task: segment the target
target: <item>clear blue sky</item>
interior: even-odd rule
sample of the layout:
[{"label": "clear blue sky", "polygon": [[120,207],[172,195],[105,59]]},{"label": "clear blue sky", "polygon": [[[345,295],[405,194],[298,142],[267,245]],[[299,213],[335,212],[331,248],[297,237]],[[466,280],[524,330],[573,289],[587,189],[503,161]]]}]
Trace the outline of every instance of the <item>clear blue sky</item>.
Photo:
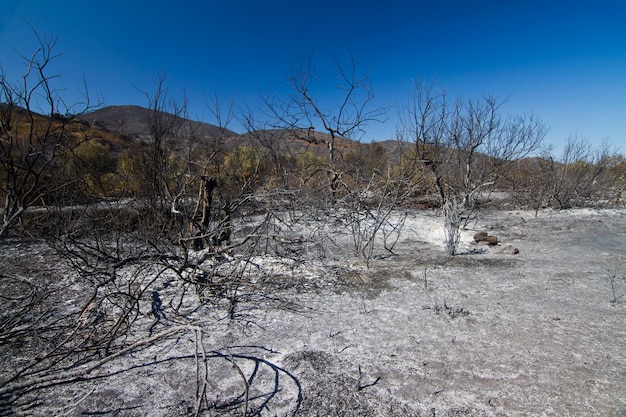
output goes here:
[{"label": "clear blue sky", "polygon": [[[190,117],[212,122],[205,100],[216,93],[226,102],[232,95],[254,107],[260,91],[286,95],[285,80],[295,57],[314,53],[319,70],[330,68],[332,53],[344,60],[350,50],[364,73],[369,73],[378,106],[403,105],[409,99],[414,79],[434,80],[452,96],[460,94],[469,97],[491,94],[507,102],[502,110],[512,114],[536,113],[551,130],[546,140],[558,147],[570,134],[585,137],[597,143],[608,137],[623,152],[626,147],[626,0],[501,0],[381,1],[209,0],[201,1],[121,0],[99,1],[0,0],[0,61],[6,74],[17,75],[22,69],[15,51],[30,52],[36,43],[28,22],[41,34],[59,37],[58,52],[64,52],[52,70],[63,76],[56,82],[65,87],[68,98],[81,86],[84,75],[92,94],[102,94],[106,105],[129,104],[148,105],[141,91],[152,91],[158,74],[166,70],[169,95],[180,98],[184,89],[188,97]],[[394,138],[396,129],[395,110],[391,110],[387,123],[371,126],[364,140]]]}]

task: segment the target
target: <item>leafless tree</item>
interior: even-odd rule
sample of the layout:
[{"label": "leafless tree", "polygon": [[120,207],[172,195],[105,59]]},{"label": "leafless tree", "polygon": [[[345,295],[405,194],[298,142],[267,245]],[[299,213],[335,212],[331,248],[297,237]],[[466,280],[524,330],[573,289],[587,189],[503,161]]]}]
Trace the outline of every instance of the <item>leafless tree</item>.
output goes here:
[{"label": "leafless tree", "polygon": [[582,205],[597,204],[603,199],[609,199],[607,195],[617,180],[610,169],[620,163],[622,157],[611,148],[610,142],[604,140],[598,148],[594,148],[588,140],[582,137],[570,136],[567,141],[559,157],[550,157],[549,171],[545,173],[549,179],[552,188],[550,197],[553,205],[558,208],[563,209]]},{"label": "leafless tree", "polygon": [[24,213],[31,207],[37,205],[44,206],[51,201],[52,194],[64,185],[55,181],[54,175],[64,154],[69,152],[85,138],[84,134],[77,139],[74,133],[83,127],[72,122],[72,116],[90,109],[89,95],[85,89],[82,102],[71,105],[67,105],[61,96],[61,91],[52,85],[57,76],[49,73],[51,64],[61,55],[56,52],[57,39],[40,35],[34,32],[38,45],[30,55],[22,55],[25,69],[21,76],[15,80],[0,67],[0,195],[3,199],[2,223],[0,227],[0,237],[4,235],[23,219]]},{"label": "leafless tree", "polygon": [[504,118],[500,113],[501,105],[496,98],[490,96],[465,100],[458,98],[452,104],[448,101],[445,91],[437,89],[433,83],[429,85],[416,83],[414,93],[404,110],[401,121],[400,137],[414,142],[420,159],[432,172],[436,189],[443,206],[447,193],[453,193],[460,197],[463,209],[469,208],[476,193],[485,187],[493,186],[506,171],[511,162],[530,154],[538,149],[547,131],[543,124],[535,115]]},{"label": "leafless tree", "polygon": [[444,211],[444,238],[447,253],[452,256],[456,254],[458,245],[460,241],[460,228],[462,221],[459,208],[455,196],[452,196],[447,199],[443,209]]},{"label": "leafless tree", "polygon": [[[503,118],[500,112],[500,103],[491,96],[465,100],[459,98],[450,104],[444,91],[436,88],[434,84],[421,84],[416,82],[413,94],[402,113],[399,135],[402,139],[414,142],[418,158],[431,173],[432,182],[445,213],[454,213],[454,217],[464,218],[466,223],[476,205],[476,201],[485,190],[492,190],[511,167],[512,162],[537,150],[547,131],[543,124],[533,115]],[[460,228],[462,222],[446,221]],[[448,203],[453,197],[455,201],[461,201],[460,205]]]},{"label": "leafless tree", "polygon": [[[187,136],[190,141],[193,137],[193,132],[184,132],[183,127],[187,110],[187,101],[184,97],[181,103],[170,97],[165,84],[167,74],[163,73],[158,76],[154,93],[143,93],[146,97],[150,111],[150,115],[147,125],[149,132],[148,142],[143,152],[145,176],[144,186],[148,196],[161,209],[169,209],[174,212],[177,190],[172,188],[176,185],[176,179],[180,177],[172,172],[172,158],[175,147],[180,146],[179,142],[183,142],[183,136]],[[183,173],[186,167],[182,167]]]},{"label": "leafless tree", "polygon": [[[338,150],[337,145],[341,139],[359,140],[368,124],[384,119],[385,110],[374,106],[374,93],[368,77],[359,75],[357,61],[350,55],[347,65],[334,58],[335,71],[319,74],[313,64],[313,56],[311,55],[294,63],[288,78],[292,93],[288,99],[280,100],[266,97],[265,102],[272,118],[274,128],[291,130],[299,139],[315,144],[324,144],[327,150],[326,169],[332,204],[336,203],[343,173],[337,167]],[[336,85],[334,97],[329,100],[323,99],[321,91],[317,91],[318,85],[331,78]]]},{"label": "leafless tree", "polygon": [[484,178],[493,173],[486,169],[480,169],[480,152],[492,142],[492,137],[496,135],[500,122],[498,115],[498,104],[495,98],[489,96],[476,99],[470,99],[465,102],[459,100],[455,103],[450,131],[452,139],[452,145],[462,171],[459,191],[462,196],[462,208],[467,209],[471,208],[476,192],[486,185],[492,185],[491,178]]},{"label": "leafless tree", "polygon": [[410,98],[408,104],[401,113],[399,131],[398,135],[401,140],[414,143],[415,145],[417,161],[424,164],[432,174],[434,185],[442,207],[445,203],[448,190],[445,183],[445,179],[448,175],[449,163],[452,157],[452,145],[448,131],[450,122],[451,114],[445,91],[437,88],[434,84],[415,84],[414,94]]},{"label": "leafless tree", "polygon": [[[223,229],[230,231],[230,219],[216,222],[213,215],[216,211],[209,190],[200,203],[199,220],[188,218],[186,195],[170,183],[168,196],[181,196],[182,201],[171,206],[174,215],[196,222],[204,229],[189,230],[186,224],[163,224],[157,216],[159,211],[140,202],[136,207],[126,202],[116,202],[78,209],[68,208],[62,235],[51,238],[49,244],[63,260],[49,256],[59,262],[66,262],[74,273],[63,278],[80,290],[64,299],[62,293],[43,305],[50,295],[47,289],[20,282],[20,276],[11,277],[11,284],[24,288],[26,296],[14,300],[15,315],[0,315],[0,346],[26,345],[41,340],[46,341],[36,354],[32,354],[1,375],[0,399],[8,404],[0,410],[21,412],[38,407],[34,399],[44,390],[83,380],[107,378],[113,374],[106,367],[118,360],[135,360],[143,366],[158,366],[159,362],[133,356],[144,349],[168,343],[169,338],[191,340],[188,353],[178,359],[185,362],[195,358],[196,368],[195,415],[200,415],[215,406],[207,389],[210,366],[227,359],[232,370],[244,383],[243,391],[246,399],[243,404],[234,396],[231,407],[247,414],[268,406],[274,397],[248,398],[247,394],[255,377],[246,377],[236,363],[248,361],[276,372],[276,387],[286,381],[278,375],[291,378],[289,372],[268,361],[254,356],[222,353],[220,345],[207,343],[207,325],[224,321],[254,323],[258,306],[271,304],[283,309],[285,305],[274,285],[284,287],[285,283],[272,277],[275,271],[255,262],[255,256],[265,253],[281,227],[280,217],[271,212],[251,220],[248,230],[226,240],[221,248],[212,238]],[[195,251],[191,246],[196,230],[204,230],[203,242],[211,242]],[[172,165],[166,165],[165,178],[171,180]],[[124,223],[131,213],[138,224]],[[212,172],[207,161],[198,164]],[[198,319],[197,312],[204,308],[206,314]],[[206,177],[198,177],[199,183],[206,185]],[[168,236],[179,236],[178,241],[172,241]],[[295,411],[299,406],[299,398],[294,405]]]},{"label": "leafless tree", "polygon": [[552,187],[550,177],[550,172],[554,166],[554,162],[550,155],[550,149],[546,149],[539,152],[537,156],[529,158],[523,158],[513,162],[513,165],[505,180],[507,185],[507,189],[515,203],[522,207],[527,207],[533,209],[536,217],[540,209],[546,207],[549,203]]}]

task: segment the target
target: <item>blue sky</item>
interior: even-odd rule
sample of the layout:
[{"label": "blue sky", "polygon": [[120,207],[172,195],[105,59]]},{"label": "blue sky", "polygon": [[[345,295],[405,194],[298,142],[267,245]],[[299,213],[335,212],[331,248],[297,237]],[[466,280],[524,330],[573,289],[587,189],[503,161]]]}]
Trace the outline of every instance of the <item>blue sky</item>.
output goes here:
[{"label": "blue sky", "polygon": [[[92,95],[102,94],[106,105],[129,104],[148,105],[142,91],[152,92],[157,76],[166,70],[168,94],[175,98],[187,93],[191,118],[213,122],[205,101],[217,93],[225,104],[234,94],[237,101],[255,108],[260,93],[287,94],[285,79],[295,58],[312,54],[319,71],[332,68],[332,54],[345,61],[350,50],[363,74],[369,74],[378,107],[405,105],[415,80],[433,81],[453,96],[476,97],[490,93],[505,102],[502,112],[516,114],[536,113],[551,130],[545,141],[558,147],[570,134],[585,137],[596,143],[607,137],[623,152],[626,147],[626,0],[573,0],[569,1],[533,0],[352,1],[222,0],[190,1],[131,0],[93,1],[1,0],[3,12],[0,18],[0,62],[7,76],[18,75],[22,69],[16,51],[30,54],[36,42],[27,21],[42,35],[58,36],[58,52],[64,52],[53,68],[70,101],[85,77]],[[371,125],[364,140],[394,138],[396,129],[396,111],[391,109],[387,123]]]}]

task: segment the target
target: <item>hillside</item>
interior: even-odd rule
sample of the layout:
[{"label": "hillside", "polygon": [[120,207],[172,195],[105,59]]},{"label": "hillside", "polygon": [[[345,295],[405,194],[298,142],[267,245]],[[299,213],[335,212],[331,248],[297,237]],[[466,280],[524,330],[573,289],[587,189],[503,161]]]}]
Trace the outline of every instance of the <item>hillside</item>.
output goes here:
[{"label": "hillside", "polygon": [[[327,143],[330,139],[330,135],[322,132],[301,130],[259,130],[242,134],[207,123],[180,118],[168,113],[164,113],[164,118],[176,118],[172,120],[177,126],[176,130],[181,139],[192,136],[209,146],[214,139],[220,137],[226,140],[221,144],[227,152],[239,145],[246,145],[259,146],[270,150],[274,153],[286,155],[299,153],[308,149],[321,156],[327,152]],[[144,142],[151,136],[149,123],[152,116],[152,110],[144,107],[133,105],[124,105],[120,106],[107,106],[94,111],[77,116],[79,120],[92,124],[97,130],[115,134],[136,143]],[[335,148],[338,153],[357,148],[362,145],[357,142],[342,138],[335,138]],[[110,139],[100,138],[110,143]]]},{"label": "hillside", "polygon": [[[79,119],[88,122],[93,123],[99,128],[135,139],[142,139],[150,135],[149,123],[153,110],[135,105],[124,105],[122,106],[109,106],[78,116]],[[163,114],[167,117],[176,117],[176,122],[185,134],[193,132],[199,138],[207,138],[216,137],[221,134],[225,137],[233,137],[239,135],[231,130],[221,128],[212,124],[179,118],[170,114]]]}]

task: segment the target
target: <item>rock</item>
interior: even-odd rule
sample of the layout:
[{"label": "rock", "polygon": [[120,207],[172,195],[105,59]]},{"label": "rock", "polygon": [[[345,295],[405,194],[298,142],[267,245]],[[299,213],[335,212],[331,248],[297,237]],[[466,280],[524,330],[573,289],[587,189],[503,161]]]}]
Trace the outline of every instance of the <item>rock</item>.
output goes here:
[{"label": "rock", "polygon": [[495,236],[486,236],[483,241],[487,242],[490,245],[497,245],[498,243],[498,238]]},{"label": "rock", "polygon": [[519,254],[519,249],[510,244],[507,244],[497,249],[496,253],[503,254],[507,254],[512,255]]},{"label": "rock", "polygon": [[[475,242],[484,245],[484,244],[491,245],[497,245],[498,243],[498,238],[495,236],[489,236],[487,232],[482,231],[480,232],[475,233],[473,237]],[[482,243],[482,242],[486,242],[487,243]]]},{"label": "rock", "polygon": [[473,237],[474,241],[478,242],[482,240],[484,237],[488,236],[488,233],[484,231],[480,231],[476,233],[475,233]]}]

